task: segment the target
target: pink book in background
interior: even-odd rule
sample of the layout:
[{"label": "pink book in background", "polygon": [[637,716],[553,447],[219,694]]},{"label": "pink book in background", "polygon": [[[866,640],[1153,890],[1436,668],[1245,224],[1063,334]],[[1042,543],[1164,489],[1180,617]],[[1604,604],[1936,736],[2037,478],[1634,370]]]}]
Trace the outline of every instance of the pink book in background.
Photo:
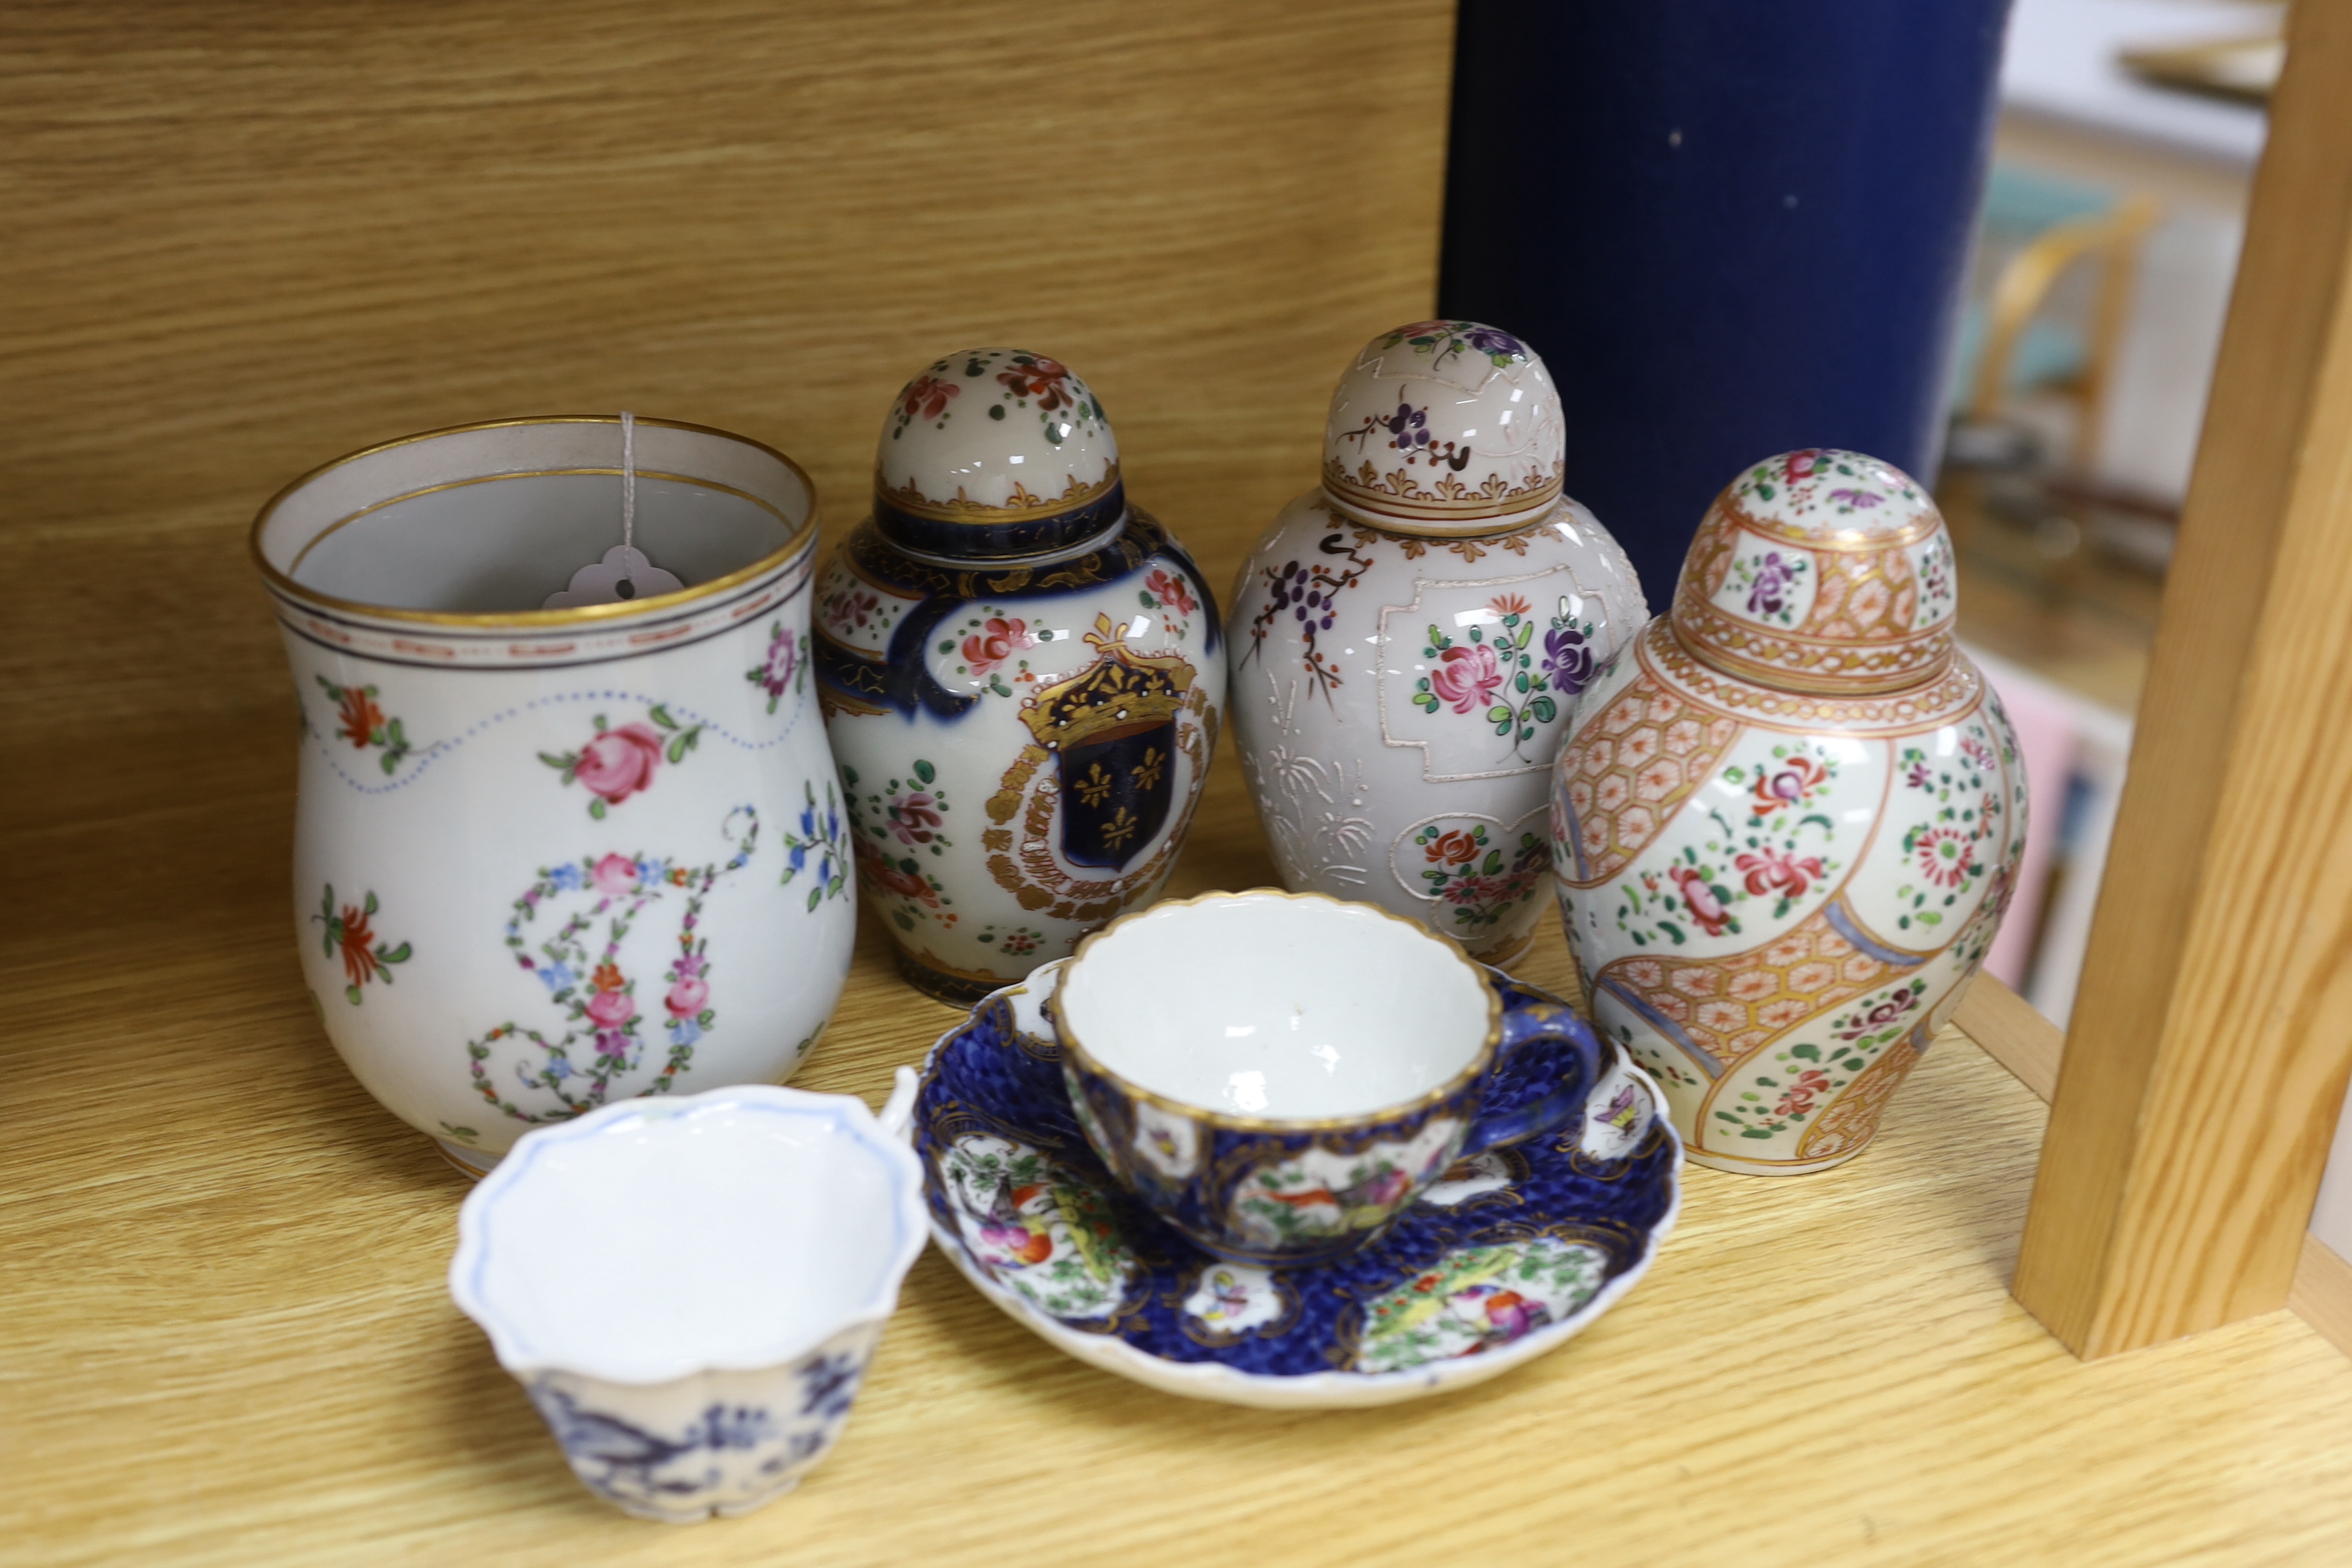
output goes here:
[{"label": "pink book in background", "polygon": [[1987,671],[2011,719],[2024,756],[2028,787],[2029,832],[2011,907],[1985,963],[1985,969],[2013,988],[2022,990],[2032,964],[2044,897],[2057,848],[2071,775],[2075,771],[2080,734],[2075,703],[2011,667]]}]

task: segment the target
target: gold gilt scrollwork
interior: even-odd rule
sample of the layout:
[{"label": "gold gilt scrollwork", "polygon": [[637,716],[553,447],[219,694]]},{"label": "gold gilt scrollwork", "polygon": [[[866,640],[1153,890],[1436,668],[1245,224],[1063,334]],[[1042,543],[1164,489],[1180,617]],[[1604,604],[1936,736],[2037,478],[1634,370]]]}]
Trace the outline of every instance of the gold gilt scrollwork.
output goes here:
[{"label": "gold gilt scrollwork", "polygon": [[[1156,887],[1171,864],[1205,779],[1221,718],[1196,680],[1192,666],[1179,655],[1140,655],[1126,647],[1124,627],[1099,615],[1086,639],[1097,656],[1083,671],[1025,700],[1020,717],[1036,739],[1023,750],[985,806],[992,826],[982,835],[992,877],[1026,909],[1059,920],[1106,920]],[[1172,718],[1175,747],[1190,763],[1185,796],[1170,806],[1172,829],[1158,850],[1129,872],[1108,878],[1079,876],[1065,868],[1055,853],[1054,834],[1060,786],[1048,764],[1055,750],[1082,744],[1106,728]],[[1106,842],[1118,847],[1140,830],[1140,819],[1116,816],[1103,830]],[[1100,795],[1090,795],[1092,773],[1075,787],[1092,805],[1108,796],[1112,779],[1106,773]]]}]

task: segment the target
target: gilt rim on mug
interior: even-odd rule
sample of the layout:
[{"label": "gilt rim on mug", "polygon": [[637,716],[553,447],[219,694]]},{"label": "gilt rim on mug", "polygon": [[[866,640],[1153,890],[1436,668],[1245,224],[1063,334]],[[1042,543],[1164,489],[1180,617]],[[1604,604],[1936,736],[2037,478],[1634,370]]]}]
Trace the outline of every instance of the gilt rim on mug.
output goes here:
[{"label": "gilt rim on mug", "polygon": [[[537,609],[492,612],[454,612],[409,609],[341,598],[302,584],[272,564],[263,552],[262,533],[280,506],[298,490],[335,468],[402,447],[453,436],[494,429],[582,424],[620,425],[615,415],[551,415],[471,422],[424,431],[352,450],[312,468],[284,485],[260,508],[248,530],[248,551],[271,591],[304,603],[386,621],[481,629],[574,626],[619,621],[680,607],[738,587],[787,566],[814,542],[820,523],[820,498],[813,479],[800,464],[780,450],[739,433],[688,422],[634,416],[633,424],[718,437],[749,447],[779,462],[801,482],[809,500],[807,518],[783,545],[745,566],[677,592],[610,604],[556,610]],[[732,489],[709,480],[640,468],[639,477],[674,478],[705,488]],[[518,472],[477,477],[483,479],[534,477]],[[411,494],[425,494],[474,479],[427,487]],[[356,517],[389,503],[380,501],[352,514]],[[620,473],[615,469],[561,471]]]}]

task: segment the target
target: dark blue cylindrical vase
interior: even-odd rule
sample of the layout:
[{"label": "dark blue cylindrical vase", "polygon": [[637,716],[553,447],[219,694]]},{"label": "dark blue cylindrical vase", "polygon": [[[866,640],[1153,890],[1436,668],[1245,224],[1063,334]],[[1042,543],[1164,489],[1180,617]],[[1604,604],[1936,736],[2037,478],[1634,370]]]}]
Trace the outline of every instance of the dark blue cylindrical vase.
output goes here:
[{"label": "dark blue cylindrical vase", "polygon": [[1654,610],[1665,607],[1688,542],[1710,499],[1748,462],[1793,448],[1826,446],[1864,451],[1932,482],[1940,443],[1943,381],[1985,167],[2007,0],[1460,0],[1440,299],[1440,314],[1496,323],[1527,339],[1551,364],[1566,423],[1565,489],[1591,508],[1626,547]]}]

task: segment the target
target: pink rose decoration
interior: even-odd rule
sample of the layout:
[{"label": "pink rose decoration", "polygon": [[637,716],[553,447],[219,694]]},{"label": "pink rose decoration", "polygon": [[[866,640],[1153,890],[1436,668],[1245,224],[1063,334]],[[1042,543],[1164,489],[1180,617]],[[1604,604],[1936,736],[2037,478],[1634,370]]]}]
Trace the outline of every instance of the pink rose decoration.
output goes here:
[{"label": "pink rose decoration", "polygon": [[1444,649],[1440,662],[1431,672],[1432,690],[1458,713],[1469,713],[1486,705],[1492,694],[1504,683],[1493,648],[1481,641]]},{"label": "pink rose decoration", "polygon": [[574,773],[580,783],[609,804],[617,804],[647,787],[662,757],[662,739],[652,728],[639,722],[599,732],[583,748]]},{"label": "pink rose decoration", "polygon": [[633,998],[624,991],[598,991],[592,994],[585,1004],[586,1014],[603,1029],[619,1029],[635,1016],[636,1011]]},{"label": "pink rose decoration", "polygon": [[1187,617],[1195,612],[1197,605],[1184,582],[1175,574],[1164,569],[1156,569],[1148,577],[1144,586],[1162,605],[1172,608]]},{"label": "pink rose decoration", "polygon": [[1670,868],[1668,873],[1675,881],[1691,917],[1709,936],[1721,935],[1730,921],[1730,913],[1703,876],[1693,867],[1679,864]]},{"label": "pink rose decoration", "polygon": [[698,978],[688,977],[679,980],[669,989],[664,1003],[668,1012],[679,1017],[688,1017],[698,1015],[705,1005],[709,994],[708,983]]},{"label": "pink rose decoration", "polygon": [[1766,895],[1776,892],[1791,899],[1803,897],[1813,882],[1826,875],[1823,864],[1818,857],[1795,858],[1792,854],[1766,846],[1752,853],[1742,853],[1736,858],[1736,868],[1744,873],[1747,890],[1753,895]]},{"label": "pink rose decoration", "polygon": [[625,894],[635,889],[638,880],[635,862],[631,858],[616,854],[608,854],[595,863],[592,872],[593,879],[600,891],[611,896]]},{"label": "pink rose decoration", "polygon": [[981,631],[966,637],[961,647],[965,660],[973,675],[985,675],[1016,653],[1038,647],[1038,639],[1027,627],[1024,619],[989,616]]}]

